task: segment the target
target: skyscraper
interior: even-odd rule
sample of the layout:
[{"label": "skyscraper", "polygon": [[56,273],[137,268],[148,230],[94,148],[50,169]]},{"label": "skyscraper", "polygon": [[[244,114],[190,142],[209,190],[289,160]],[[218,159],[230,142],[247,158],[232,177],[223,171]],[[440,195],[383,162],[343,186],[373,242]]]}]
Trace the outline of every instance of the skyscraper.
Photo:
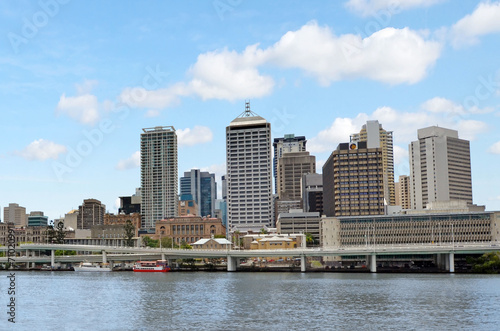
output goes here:
[{"label": "skyscraper", "polygon": [[271,226],[271,193],[272,188],[271,169],[271,124],[250,110],[250,103],[246,102],[245,111],[232,121],[226,129],[226,157],[227,173],[226,177],[227,185],[228,219],[229,227],[233,230],[258,230],[265,226]]},{"label": "skyscraper", "polygon": [[177,137],[174,126],[160,127],[144,128],[141,137],[141,183],[142,201],[141,206],[142,228],[154,228],[156,221],[177,216],[178,200],[178,162]]},{"label": "skyscraper", "polygon": [[472,190],[470,148],[469,141],[458,138],[458,131],[432,126],[418,130],[418,141],[411,142],[409,146],[410,168],[410,185],[411,209],[424,209],[427,203],[437,201],[464,200],[472,204]]},{"label": "skyscraper", "polygon": [[77,225],[78,229],[91,229],[92,226],[104,224],[104,216],[106,208],[104,204],[100,201],[96,199],[85,199],[79,209],[77,216]]},{"label": "skyscraper", "polygon": [[304,212],[319,212],[321,216],[323,213],[323,178],[322,174],[312,173],[308,174],[303,174],[301,182],[301,191],[303,203],[303,208]]},{"label": "skyscraper", "polygon": [[4,207],[4,222],[6,223],[10,223],[8,222],[14,223],[15,228],[16,227],[23,227],[27,226],[27,222],[28,222],[27,218],[26,209],[25,207],[19,206],[19,204],[15,203],[10,203],[8,207]]},{"label": "skyscraper", "polygon": [[316,173],[316,157],[308,154],[310,153],[305,151],[303,152],[289,152],[282,155],[279,159],[277,169],[278,178],[277,185],[279,197],[280,200],[299,200],[302,198],[301,193],[301,180],[303,175],[309,173]]},{"label": "skyscraper", "polygon": [[351,134],[351,142],[367,141],[367,148],[381,148],[382,152],[383,175],[384,193],[386,204],[391,205],[396,205],[394,174],[393,134],[393,132],[384,130],[377,120],[367,121],[367,122],[362,128],[359,134]]},{"label": "skyscraper", "polygon": [[406,175],[400,175],[399,177],[399,181],[396,185],[396,205],[400,205],[402,209],[410,209],[411,204],[410,193],[410,177]]},{"label": "skyscraper", "polygon": [[187,172],[184,172],[184,176],[180,180],[180,195],[191,195],[198,206],[197,216],[207,216],[209,215],[214,216],[216,195],[217,191],[215,179],[215,175],[208,172],[203,172],[198,169],[193,169]]},{"label": "skyscraper", "polygon": [[293,134],[285,134],[283,138],[275,138],[273,144],[274,153],[273,162],[273,172],[275,187],[274,193],[278,193],[278,171],[277,167],[279,159],[286,153],[297,152],[301,152],[306,151],[306,143],[307,141],[304,136],[297,136],[297,137]]},{"label": "skyscraper", "polygon": [[323,197],[324,215],[329,216],[381,215],[385,213],[383,175],[382,148],[367,148],[367,142],[362,141],[357,143],[341,143],[324,164],[323,169]]}]

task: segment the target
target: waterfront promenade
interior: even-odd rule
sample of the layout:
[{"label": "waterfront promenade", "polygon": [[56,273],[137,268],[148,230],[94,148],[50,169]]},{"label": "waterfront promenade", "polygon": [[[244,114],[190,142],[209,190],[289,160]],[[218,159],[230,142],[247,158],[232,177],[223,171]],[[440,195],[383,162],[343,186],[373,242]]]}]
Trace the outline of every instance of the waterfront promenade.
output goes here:
[{"label": "waterfront promenade", "polygon": [[[56,262],[69,263],[76,263],[84,261],[95,262],[149,260],[164,259],[171,261],[176,259],[199,258],[227,258],[227,271],[236,271],[240,259],[245,259],[253,257],[281,257],[300,258],[302,272],[306,272],[306,261],[307,257],[334,256],[344,257],[353,256],[365,256],[371,272],[377,272],[377,256],[392,255],[418,255],[423,254],[436,255],[437,266],[454,273],[454,254],[481,254],[500,250],[500,246],[493,243],[479,243],[459,244],[447,243],[445,244],[409,245],[379,245],[337,248],[308,248],[265,250],[207,250],[129,247],[121,247],[94,245],[36,244],[22,244],[16,247],[16,251],[20,255],[15,257],[15,263],[50,263],[53,267]],[[55,256],[55,250],[95,253],[99,254],[88,254]],[[7,258],[2,256],[0,263],[7,263]],[[42,252],[50,251],[51,255],[41,255]],[[0,251],[5,251],[7,247],[0,247]]]}]

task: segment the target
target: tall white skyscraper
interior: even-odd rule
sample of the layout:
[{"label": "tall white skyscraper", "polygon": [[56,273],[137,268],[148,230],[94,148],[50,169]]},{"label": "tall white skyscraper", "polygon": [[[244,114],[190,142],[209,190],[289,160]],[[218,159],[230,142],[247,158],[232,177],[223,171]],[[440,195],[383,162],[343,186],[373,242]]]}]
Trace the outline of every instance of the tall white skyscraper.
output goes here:
[{"label": "tall white skyscraper", "polygon": [[174,126],[160,127],[144,128],[141,137],[141,181],[142,201],[141,206],[142,224],[142,228],[154,228],[156,221],[177,216],[178,202],[178,162],[177,137]]},{"label": "tall white skyscraper", "polygon": [[249,102],[246,102],[245,111],[232,121],[226,129],[227,194],[228,210],[228,221],[231,231],[240,230],[258,230],[265,226],[269,227],[271,223],[271,196],[272,192],[271,165],[271,124],[261,117],[251,111]]},{"label": "tall white skyscraper", "polygon": [[437,201],[464,200],[472,204],[472,186],[471,173],[470,150],[469,141],[458,138],[458,131],[432,126],[418,130],[418,141],[411,142],[409,146],[410,168],[410,187],[411,209],[421,209],[425,208],[427,203]]}]

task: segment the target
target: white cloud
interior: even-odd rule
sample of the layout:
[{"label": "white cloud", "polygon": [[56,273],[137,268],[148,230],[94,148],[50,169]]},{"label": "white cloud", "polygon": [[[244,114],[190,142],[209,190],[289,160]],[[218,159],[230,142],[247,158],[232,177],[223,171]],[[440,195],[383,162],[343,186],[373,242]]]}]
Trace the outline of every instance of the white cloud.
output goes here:
[{"label": "white cloud", "polygon": [[38,139],[30,143],[24,150],[17,153],[18,154],[26,159],[31,160],[38,160],[43,161],[49,159],[57,159],[60,154],[68,152],[65,146],[54,143],[54,142],[42,139]]},{"label": "white cloud", "polygon": [[467,15],[452,26],[451,31],[451,42],[454,47],[458,47],[475,44],[479,42],[479,37],[487,34],[500,32],[500,1],[491,2],[489,1],[484,1],[479,4],[471,14]]},{"label": "white cloud", "polygon": [[390,84],[415,83],[423,79],[439,57],[441,52],[441,44],[434,41],[426,41],[422,35],[407,28],[400,29],[386,28],[376,32],[366,38],[356,35],[349,34],[338,36],[334,35],[328,27],[319,27],[316,22],[310,22],[296,31],[287,32],[279,41],[266,51],[265,55],[268,61],[278,66],[301,69],[313,76],[323,85],[328,85],[333,81],[365,78]]},{"label": "white cloud", "polygon": [[62,114],[74,119],[83,124],[94,125],[100,120],[102,111],[110,111],[114,109],[114,103],[108,100],[101,103],[100,104],[96,96],[90,93],[93,87],[99,83],[94,80],[85,80],[82,84],[74,84],[79,95],[75,96],[67,96],[63,93],[56,108],[56,114],[60,115]]},{"label": "white cloud", "polygon": [[126,104],[131,107],[160,109],[175,106],[180,102],[179,96],[184,96],[189,94],[184,84],[179,83],[168,87],[155,90],[147,90],[141,87],[127,88],[124,89],[118,98],[121,102]]},{"label": "white cloud", "polygon": [[191,146],[212,141],[213,135],[212,131],[208,127],[200,126],[196,126],[191,129],[189,128],[176,130],[178,141],[179,146]]},{"label": "white cloud", "polygon": [[256,44],[248,47],[241,54],[225,49],[221,51],[211,52],[199,55],[197,61],[191,68],[189,72],[193,77],[189,84],[190,91],[199,96],[204,100],[211,99],[236,100],[240,99],[260,97],[270,94],[275,84],[273,79],[269,76],[262,75],[257,71],[257,66],[263,63],[263,51],[259,50]]},{"label": "white cloud", "polygon": [[64,93],[61,97],[57,106],[57,114],[64,114],[84,124],[95,124],[100,118],[100,114],[99,114],[97,97],[93,95],[89,94],[82,95],[74,97],[67,97]]},{"label": "white cloud", "polygon": [[330,127],[324,130],[320,131],[318,135],[308,140],[308,150],[312,153],[319,153],[327,151],[331,151],[335,149],[339,143],[345,142],[349,142],[350,135],[360,131],[361,126],[365,123],[368,118],[366,114],[359,114],[355,119],[347,118],[336,118]]},{"label": "white cloud", "polygon": [[493,154],[500,154],[500,141],[499,141],[495,143],[489,148],[489,150],[488,151]]},{"label": "white cloud", "polygon": [[140,151],[135,151],[129,158],[122,160],[119,161],[116,167],[116,169],[121,170],[125,170],[132,169],[140,167]]},{"label": "white cloud", "polygon": [[158,117],[160,114],[161,113],[157,110],[148,110],[145,116],[150,118],[153,117]]},{"label": "white cloud", "polygon": [[408,153],[408,148],[404,148],[397,145],[395,145],[393,146],[394,158],[394,164],[397,165],[402,164],[406,162],[408,162],[409,152]]},{"label": "white cloud", "polygon": [[467,109],[462,105],[456,103],[448,99],[440,97],[435,97],[429,100],[428,100],[421,105],[422,108],[433,113],[441,113],[450,115],[461,116],[465,116],[469,114],[484,114],[489,113],[494,111],[492,107],[480,108],[475,105]]},{"label": "white cloud", "polygon": [[388,15],[396,14],[404,10],[406,10],[421,7],[429,7],[433,5],[444,1],[442,0],[370,0],[348,0],[345,5],[351,11],[365,17],[373,15]]},{"label": "white cloud", "polygon": [[121,101],[132,107],[158,109],[174,106],[179,103],[182,96],[197,96],[205,100],[211,99],[236,100],[266,96],[272,92],[276,84],[272,77],[259,72],[259,68],[263,66],[299,69],[318,80],[320,84],[326,86],[335,81],[365,78],[389,84],[415,83],[423,79],[440,56],[442,46],[439,42],[428,40],[424,34],[405,28],[401,29],[387,28],[380,30],[365,38],[354,34],[335,35],[329,27],[321,27],[313,20],[296,31],[289,31],[273,45],[267,48],[259,48],[258,44],[248,46],[241,52],[225,49],[200,54],[188,71],[190,79],[187,83],[180,82],[168,87],[155,90],[146,90],[140,87],[124,89],[119,97]]},{"label": "white cloud", "polygon": [[[414,112],[410,112],[400,111],[386,106],[377,108],[372,114],[361,113],[354,118],[336,118],[333,122],[330,127],[319,132],[318,135],[308,140],[308,149],[313,153],[332,151],[337,147],[339,143],[348,142],[351,134],[359,132],[362,126],[368,120],[378,120],[385,130],[393,131],[394,144],[406,144],[417,139],[417,133],[418,129],[436,125],[447,128],[457,130],[460,138],[474,141],[477,135],[488,131],[489,127],[485,122],[466,119],[462,116],[449,116],[445,106],[457,107],[457,105],[451,101],[441,98],[435,98],[425,101],[418,110]],[[405,152],[401,147],[395,147],[395,164],[404,162]]]}]

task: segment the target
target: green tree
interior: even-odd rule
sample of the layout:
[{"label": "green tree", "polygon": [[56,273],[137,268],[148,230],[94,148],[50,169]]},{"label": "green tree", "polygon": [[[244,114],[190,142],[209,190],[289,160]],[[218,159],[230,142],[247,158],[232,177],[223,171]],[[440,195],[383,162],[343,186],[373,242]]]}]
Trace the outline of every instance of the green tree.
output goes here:
[{"label": "green tree", "polygon": [[473,265],[472,270],[475,272],[482,273],[497,274],[500,270],[500,252],[490,252],[485,254],[478,258],[467,258],[467,262]]},{"label": "green tree", "polygon": [[261,228],[260,230],[260,234],[268,234],[268,232],[265,228]]},{"label": "green tree", "polygon": [[306,245],[308,246],[312,246],[314,243],[314,238],[312,234],[310,233],[305,233],[306,241]]},{"label": "green tree", "polygon": [[226,238],[226,236],[222,234],[218,234],[213,236],[215,237],[213,238]]},{"label": "green tree", "polygon": [[64,222],[60,221],[57,225],[55,230],[53,230],[54,232],[55,237],[54,239],[57,244],[63,244],[64,242],[65,236],[66,234],[64,230]]},{"label": "green tree", "polygon": [[124,224],[125,236],[125,245],[128,247],[132,247],[134,243],[133,240],[134,235],[135,237],[135,227],[132,223],[131,220],[127,220],[125,226]]},{"label": "green tree", "polygon": [[46,229],[44,234],[46,237],[46,242],[49,243],[55,243],[56,239],[56,231],[55,231],[53,226],[52,225],[48,225]]},{"label": "green tree", "polygon": [[192,249],[192,246],[187,243],[186,241],[182,240],[181,243],[181,249]]},{"label": "green tree", "polygon": [[174,242],[173,244],[173,241],[171,237],[165,237],[161,238],[161,246],[164,248],[179,248],[179,246]]},{"label": "green tree", "polygon": [[146,236],[142,237],[143,244],[148,247],[157,248],[159,247],[159,240],[155,240],[149,237],[149,236]]}]

